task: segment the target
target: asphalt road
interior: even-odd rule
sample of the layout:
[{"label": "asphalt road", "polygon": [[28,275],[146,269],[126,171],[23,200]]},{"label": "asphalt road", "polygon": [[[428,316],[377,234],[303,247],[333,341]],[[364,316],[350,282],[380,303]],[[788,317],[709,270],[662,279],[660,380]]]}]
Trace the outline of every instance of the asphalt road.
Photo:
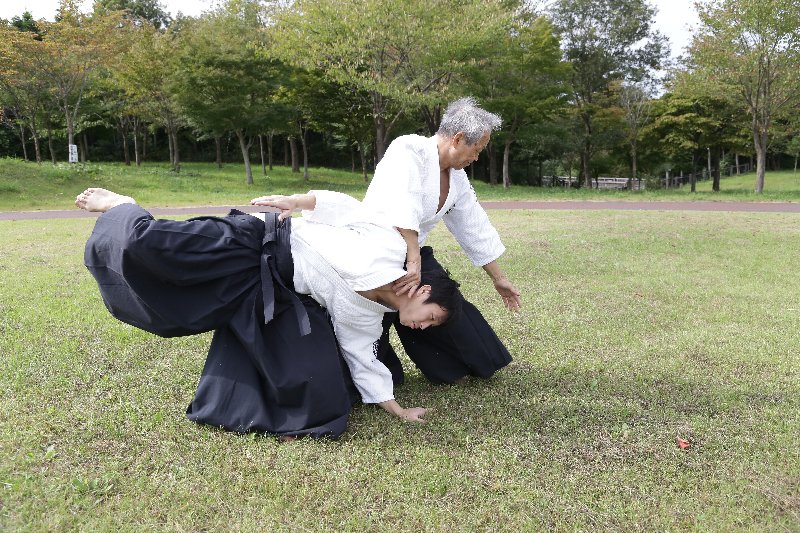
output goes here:
[{"label": "asphalt road", "polygon": [[[668,201],[651,201],[647,202],[637,201],[488,201],[480,203],[487,209],[570,210],[636,210],[659,211],[715,211],[738,212],[775,212],[800,213],[800,203],[780,202],[735,202],[693,201],[682,202]],[[205,215],[224,215],[234,208],[244,212],[263,212],[271,209],[262,207],[248,206],[208,206],[177,208],[152,208],[147,210],[155,216]],[[13,211],[0,212],[0,220],[28,220],[70,218],[97,217],[100,213],[90,213],[76,208],[68,210]]]}]

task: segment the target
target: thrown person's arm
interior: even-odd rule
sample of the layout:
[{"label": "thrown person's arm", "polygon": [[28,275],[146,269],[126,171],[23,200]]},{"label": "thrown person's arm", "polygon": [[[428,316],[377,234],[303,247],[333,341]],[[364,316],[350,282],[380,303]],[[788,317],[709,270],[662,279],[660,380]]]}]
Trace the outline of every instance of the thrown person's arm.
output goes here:
[{"label": "thrown person's arm", "polygon": [[419,422],[424,422],[423,415],[430,410],[422,407],[403,408],[396,400],[393,393],[393,385],[391,373],[377,358],[373,353],[374,335],[368,335],[362,330],[346,324],[338,323],[334,320],[334,330],[345,360],[350,370],[353,381],[361,395],[363,403],[371,403],[379,405],[388,412],[404,420]]}]

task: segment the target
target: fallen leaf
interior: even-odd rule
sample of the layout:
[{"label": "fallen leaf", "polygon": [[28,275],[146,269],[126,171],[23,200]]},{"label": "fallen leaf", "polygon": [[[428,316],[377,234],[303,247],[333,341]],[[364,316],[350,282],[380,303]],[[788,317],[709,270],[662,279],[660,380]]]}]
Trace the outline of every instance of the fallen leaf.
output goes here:
[{"label": "fallen leaf", "polygon": [[686,449],[690,447],[691,446],[690,442],[681,438],[677,438],[677,445],[682,449]]}]

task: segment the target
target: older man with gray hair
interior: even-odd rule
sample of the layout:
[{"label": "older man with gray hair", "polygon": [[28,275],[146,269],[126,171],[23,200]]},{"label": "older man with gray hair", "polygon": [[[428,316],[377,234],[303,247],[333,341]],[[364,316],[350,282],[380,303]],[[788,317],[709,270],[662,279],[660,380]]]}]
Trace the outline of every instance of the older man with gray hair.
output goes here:
[{"label": "older man with gray hair", "polygon": [[[424,245],[429,232],[442,220],[474,265],[482,267],[489,276],[508,310],[516,310],[521,306],[520,292],[506,277],[497,263],[505,248],[478,199],[463,169],[475,161],[489,142],[491,132],[499,129],[502,122],[500,117],[481,108],[471,96],[449,103],[436,134],[431,137],[408,135],[395,139],[378,165],[363,202],[385,217],[386,222],[396,227],[407,243],[406,275],[392,286],[396,292],[413,294],[419,285],[421,270],[444,269],[434,257],[432,248]],[[436,383],[453,383],[469,375],[487,378],[512,360],[508,351],[481,314],[471,303],[465,302],[461,320],[446,327],[416,332],[401,325],[395,316],[387,315],[384,324],[384,335],[376,350],[379,359],[391,370],[396,384],[403,383],[403,367],[388,342],[388,330],[393,322],[407,354],[427,378]]]}]

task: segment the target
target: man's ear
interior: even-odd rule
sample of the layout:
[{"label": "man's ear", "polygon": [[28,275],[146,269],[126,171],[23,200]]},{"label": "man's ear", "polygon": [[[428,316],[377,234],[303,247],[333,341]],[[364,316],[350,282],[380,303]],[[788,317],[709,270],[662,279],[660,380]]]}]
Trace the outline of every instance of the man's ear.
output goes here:
[{"label": "man's ear", "polygon": [[452,145],[457,146],[465,141],[464,136],[465,138],[465,136],[464,132],[457,132],[452,138]]},{"label": "man's ear", "polygon": [[432,287],[428,284],[419,287],[417,291],[417,294],[426,294],[430,293]]}]

